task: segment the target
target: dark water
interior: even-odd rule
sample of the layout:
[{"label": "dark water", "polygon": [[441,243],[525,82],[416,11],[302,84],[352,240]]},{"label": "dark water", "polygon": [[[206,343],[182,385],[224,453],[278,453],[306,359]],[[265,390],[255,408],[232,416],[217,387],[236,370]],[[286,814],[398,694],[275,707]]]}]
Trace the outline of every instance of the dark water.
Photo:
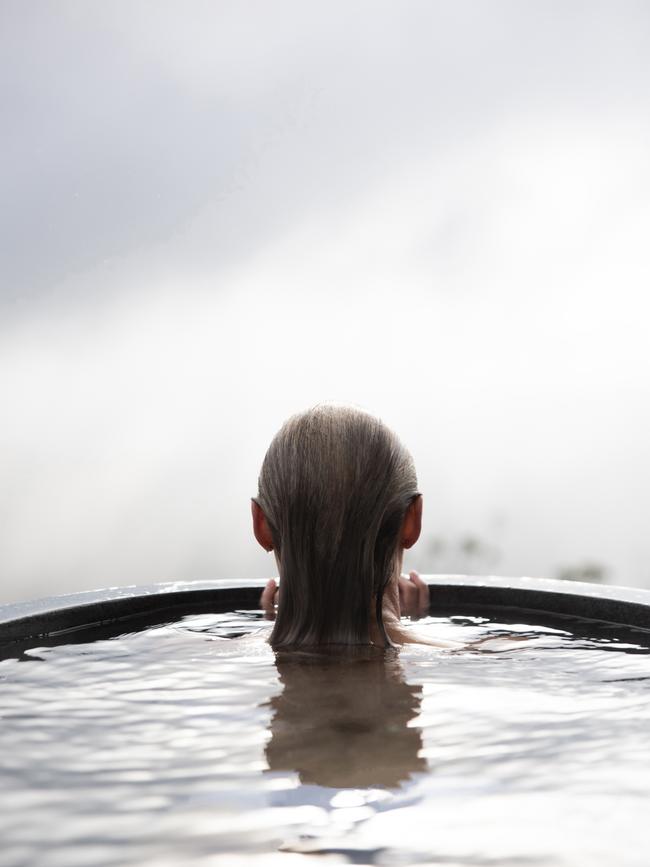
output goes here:
[{"label": "dark water", "polygon": [[270,625],[252,612],[187,617],[178,622],[92,643],[39,648],[0,663],[1,867],[117,865],[371,864],[508,865],[649,865],[646,822],[650,801],[650,658],[633,633],[591,630],[589,634],[522,624],[500,624],[484,618],[426,618],[416,628],[431,635],[462,640],[493,634],[493,642],[452,652],[414,644],[386,657],[370,650],[353,657],[318,654],[274,654],[264,640]]}]

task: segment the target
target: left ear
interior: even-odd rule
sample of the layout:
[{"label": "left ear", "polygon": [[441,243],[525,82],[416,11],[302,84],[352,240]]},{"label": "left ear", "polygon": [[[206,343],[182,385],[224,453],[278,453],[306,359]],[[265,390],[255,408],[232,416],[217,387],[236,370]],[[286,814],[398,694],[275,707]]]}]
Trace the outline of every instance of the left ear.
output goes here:
[{"label": "left ear", "polygon": [[403,548],[411,548],[418,540],[421,532],[423,499],[421,494],[418,494],[409,505],[402,525],[401,536],[401,544]]}]

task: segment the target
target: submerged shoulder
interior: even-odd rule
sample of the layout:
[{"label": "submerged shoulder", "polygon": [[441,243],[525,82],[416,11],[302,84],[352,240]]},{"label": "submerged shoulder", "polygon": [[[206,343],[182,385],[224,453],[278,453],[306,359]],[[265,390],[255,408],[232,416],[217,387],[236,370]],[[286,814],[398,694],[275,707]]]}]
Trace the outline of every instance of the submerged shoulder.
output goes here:
[{"label": "submerged shoulder", "polygon": [[462,649],[468,646],[465,642],[447,639],[437,638],[422,631],[402,626],[402,625],[393,624],[386,628],[392,641],[398,645],[421,645],[435,647],[442,649],[455,650]]}]

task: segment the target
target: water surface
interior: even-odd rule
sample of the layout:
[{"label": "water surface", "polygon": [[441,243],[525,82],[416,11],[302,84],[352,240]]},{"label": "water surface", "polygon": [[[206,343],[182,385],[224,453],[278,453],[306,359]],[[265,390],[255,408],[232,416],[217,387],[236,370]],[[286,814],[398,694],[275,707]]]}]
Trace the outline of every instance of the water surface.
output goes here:
[{"label": "water surface", "polygon": [[416,624],[419,631],[444,638],[468,639],[494,635],[492,642],[454,652],[413,644],[394,654],[275,654],[263,639],[271,625],[256,612],[188,616],[179,621],[90,643],[31,648],[19,658],[0,661],[0,828],[3,866],[148,865],[330,864],[557,865],[647,865],[645,820],[650,789],[650,663],[639,633],[601,629],[552,628],[473,617],[428,617]]}]

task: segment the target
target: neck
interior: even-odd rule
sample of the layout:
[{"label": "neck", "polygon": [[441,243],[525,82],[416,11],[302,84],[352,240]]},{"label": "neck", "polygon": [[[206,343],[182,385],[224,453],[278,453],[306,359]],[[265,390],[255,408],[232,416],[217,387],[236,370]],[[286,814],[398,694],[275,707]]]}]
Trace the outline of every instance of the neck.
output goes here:
[{"label": "neck", "polygon": [[[393,573],[383,595],[382,608],[384,625],[389,638],[396,643],[403,643],[404,639],[400,625],[399,587],[398,583],[402,568],[403,552],[400,549]],[[373,596],[370,623],[370,639],[372,643],[381,646],[385,644],[375,617],[375,609],[376,601]]]}]

